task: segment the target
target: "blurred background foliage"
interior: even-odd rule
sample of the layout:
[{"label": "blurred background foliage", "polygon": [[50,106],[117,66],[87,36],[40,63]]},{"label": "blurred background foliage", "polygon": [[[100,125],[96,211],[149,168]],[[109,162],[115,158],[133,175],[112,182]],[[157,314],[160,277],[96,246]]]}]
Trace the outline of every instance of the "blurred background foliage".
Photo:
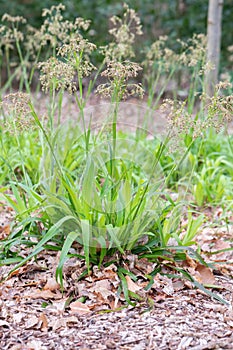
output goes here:
[{"label": "blurred background foliage", "polygon": [[[171,48],[175,48],[176,38],[185,39],[192,38],[193,33],[206,33],[206,27],[208,7],[208,0],[125,0],[124,2],[136,10],[139,14],[143,25],[144,35],[143,42],[149,45],[158,38],[159,35],[164,34],[168,35],[170,40]],[[105,45],[109,38],[107,34],[109,27],[109,23],[108,18],[113,15],[119,15],[122,11],[122,1],[114,0],[64,0],[62,2],[66,7],[66,11],[64,17],[71,20],[75,17],[83,17],[86,19],[91,19],[92,23],[88,34],[91,41],[98,45]],[[23,16],[27,19],[29,23],[36,27],[40,27],[42,19],[41,12],[43,8],[48,8],[61,2],[59,0],[0,0],[0,17],[6,12],[14,16],[18,15]],[[233,31],[232,10],[232,0],[224,0],[222,31],[222,53],[221,62],[223,67],[228,67],[233,64],[228,60],[229,54],[226,48],[233,44],[232,35]],[[141,47],[139,43],[138,48]]]}]

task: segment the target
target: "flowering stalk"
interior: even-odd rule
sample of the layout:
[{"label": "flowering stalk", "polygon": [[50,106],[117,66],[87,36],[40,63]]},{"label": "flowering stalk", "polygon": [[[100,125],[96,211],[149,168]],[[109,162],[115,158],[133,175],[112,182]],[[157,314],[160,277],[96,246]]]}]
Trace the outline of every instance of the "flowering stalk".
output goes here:
[{"label": "flowering stalk", "polygon": [[114,107],[112,118],[112,143],[110,171],[112,180],[115,180],[115,163],[117,140],[117,119],[119,107],[119,103],[124,99],[130,96],[137,95],[142,96],[144,91],[141,84],[130,83],[130,80],[137,77],[138,73],[142,68],[136,63],[129,60],[135,56],[133,46],[136,36],[142,34],[140,20],[135,11],[131,9],[125,3],[123,18],[113,16],[110,20],[114,27],[108,31],[115,39],[108,45],[101,49],[104,56],[104,63],[106,64],[106,68],[101,75],[107,79],[107,83],[101,84],[97,87],[97,93],[102,95],[105,97],[110,97]]},{"label": "flowering stalk", "polygon": [[[78,18],[76,20],[74,25],[76,30],[73,34],[69,36],[69,41],[62,44],[57,50],[57,57],[52,56],[45,62],[39,63],[39,67],[41,70],[40,83],[41,81],[42,89],[46,92],[51,90],[51,99],[53,107],[51,111],[50,124],[54,125],[54,121],[56,107],[55,103],[56,91],[60,91],[60,101],[62,98],[62,94],[66,89],[71,94],[75,94],[75,99],[78,106],[84,129],[84,134],[87,134],[84,117],[84,111],[86,100],[89,96],[92,84],[89,84],[88,95],[84,98],[83,90],[83,77],[89,76],[96,67],[91,62],[89,56],[95,50],[96,46],[85,39],[82,36],[78,31],[78,28],[84,29],[88,29],[89,22]],[[58,122],[60,122],[60,114],[59,112]]]},{"label": "flowering stalk", "polygon": [[2,17],[2,22],[8,22],[8,25],[0,25],[1,41],[0,46],[5,48],[6,60],[8,79],[9,80],[8,84],[11,84],[12,80],[16,77],[18,73],[18,69],[15,70],[15,74],[11,75],[10,64],[10,50],[13,50],[15,45],[18,52],[21,66],[23,73],[20,77],[20,85],[21,91],[24,82],[28,92],[29,92],[29,87],[27,81],[27,75],[25,71],[25,65],[27,58],[24,60],[20,46],[20,42],[23,42],[24,38],[23,33],[19,29],[19,24],[26,24],[26,19],[20,16],[11,16],[5,13]]}]

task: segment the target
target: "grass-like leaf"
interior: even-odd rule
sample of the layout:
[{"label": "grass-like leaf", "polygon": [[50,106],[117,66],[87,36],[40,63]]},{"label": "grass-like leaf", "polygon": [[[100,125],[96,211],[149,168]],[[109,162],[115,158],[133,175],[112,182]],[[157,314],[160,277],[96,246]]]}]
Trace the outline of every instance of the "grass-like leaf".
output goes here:
[{"label": "grass-like leaf", "polygon": [[59,284],[60,283],[61,285],[62,290],[63,288],[63,278],[62,273],[64,264],[68,257],[67,255],[68,255],[69,250],[74,242],[80,235],[80,233],[78,232],[70,232],[66,238],[64,243],[62,249],[58,266],[56,270],[56,278]]}]

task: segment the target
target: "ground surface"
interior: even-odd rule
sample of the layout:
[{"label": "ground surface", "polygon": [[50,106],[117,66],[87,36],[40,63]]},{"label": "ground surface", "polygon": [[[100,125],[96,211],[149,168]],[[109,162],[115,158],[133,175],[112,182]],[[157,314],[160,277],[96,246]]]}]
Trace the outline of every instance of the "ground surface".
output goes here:
[{"label": "ground surface", "polygon": [[[216,293],[226,301],[228,305],[223,304],[211,298],[201,291],[193,288],[190,282],[169,278],[161,274],[157,275],[149,292],[145,292],[144,287],[148,284],[142,276],[153,269],[153,264],[147,263],[144,259],[139,260],[134,256],[126,256],[125,268],[129,269],[138,276],[138,282],[134,282],[128,277],[127,283],[130,290],[139,294],[143,299],[135,305],[126,307],[122,293],[117,295],[117,289],[120,283],[116,271],[116,267],[114,263],[107,268],[100,270],[94,268],[92,275],[78,282],[78,278],[84,269],[84,264],[76,259],[68,260],[64,268],[64,293],[62,294],[54,276],[60,253],[54,252],[42,252],[36,261],[32,261],[11,274],[9,278],[0,285],[0,349],[24,350],[81,349],[185,349],[233,349],[233,275],[232,252],[226,251],[211,256],[211,260],[217,262],[215,269],[202,268],[188,256],[186,269],[201,282],[216,287],[207,289]],[[203,247],[203,253],[229,248],[232,237],[232,232],[224,227],[204,227],[197,240]],[[9,233],[9,225],[12,214],[8,207],[2,207],[1,216],[1,239]],[[10,268],[3,265],[0,269],[1,277],[6,275]],[[22,246],[22,255],[27,254],[27,249]],[[206,260],[210,259],[206,254]],[[218,211],[215,216],[219,215]]]}]

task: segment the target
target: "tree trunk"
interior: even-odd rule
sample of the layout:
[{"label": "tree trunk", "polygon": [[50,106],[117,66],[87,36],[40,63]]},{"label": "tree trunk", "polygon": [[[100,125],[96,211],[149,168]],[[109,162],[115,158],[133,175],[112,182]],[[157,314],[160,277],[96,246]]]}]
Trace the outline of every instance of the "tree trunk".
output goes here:
[{"label": "tree trunk", "polygon": [[223,4],[224,0],[209,0],[208,12],[207,35],[207,62],[210,62],[213,66],[215,68],[207,72],[206,73],[205,81],[206,85],[206,91],[211,97],[214,92],[214,86],[218,83],[219,64],[220,58],[221,36],[221,30],[222,12]]}]

